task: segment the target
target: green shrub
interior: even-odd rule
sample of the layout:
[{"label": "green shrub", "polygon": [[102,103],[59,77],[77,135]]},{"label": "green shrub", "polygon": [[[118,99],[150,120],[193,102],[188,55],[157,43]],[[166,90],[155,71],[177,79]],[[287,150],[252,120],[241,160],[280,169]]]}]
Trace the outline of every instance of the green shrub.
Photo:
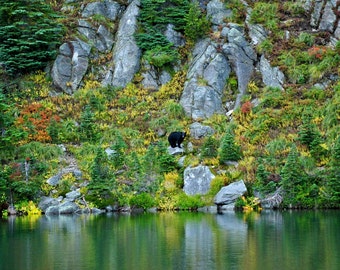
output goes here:
[{"label": "green shrub", "polygon": [[223,186],[225,186],[227,178],[223,176],[215,176],[217,177],[213,178],[210,184],[210,187],[209,194],[213,195],[213,196],[217,194]]},{"label": "green shrub", "polygon": [[28,181],[13,181],[11,185],[12,192],[14,193],[14,197],[16,201],[29,200],[35,200],[40,190],[40,183],[36,182]]},{"label": "green shrub", "polygon": [[204,37],[209,32],[210,28],[210,23],[206,16],[201,12],[199,7],[198,2],[194,1],[190,5],[189,11],[185,17],[186,23],[184,31],[186,38],[191,41],[195,41],[200,38]]},{"label": "green shrub", "polygon": [[226,1],[226,8],[232,10],[232,16],[231,20],[234,22],[239,23],[244,23],[247,13],[247,7],[239,0],[228,0],[230,1]]},{"label": "green shrub", "polygon": [[296,1],[285,1],[283,5],[283,9],[287,12],[294,16],[300,16],[304,14],[305,12],[305,10],[303,6],[302,2]]},{"label": "green shrub", "polygon": [[164,105],[164,108],[167,113],[169,117],[169,118],[174,119],[183,119],[185,115],[185,113],[183,108],[179,103],[172,100],[168,100]]},{"label": "green shrub", "polygon": [[302,43],[306,44],[304,45],[312,46],[314,44],[315,38],[314,36],[308,33],[307,33],[304,32],[300,33],[297,39],[297,42]]},{"label": "green shrub", "polygon": [[264,93],[261,105],[266,108],[280,108],[285,100],[282,90],[278,88],[268,87],[264,89]]},{"label": "green shrub", "polygon": [[250,20],[253,23],[261,24],[269,30],[274,31],[278,29],[279,21],[277,14],[278,10],[278,3],[276,3],[256,2],[253,8],[251,13]]},{"label": "green shrub", "polygon": [[177,51],[175,49],[171,48],[170,44],[165,47],[162,47],[158,45],[155,47],[146,51],[144,54],[144,58],[152,65],[160,68],[168,64],[174,63],[175,62],[179,59],[179,55]]},{"label": "green shrub", "polygon": [[192,210],[196,209],[200,207],[203,207],[205,203],[204,203],[200,197],[200,195],[191,196],[184,194],[186,193],[181,193],[176,196],[177,198],[176,207],[183,210]]},{"label": "green shrub", "polygon": [[131,197],[129,202],[130,206],[139,208],[143,208],[145,210],[154,206],[155,206],[155,199],[148,193],[141,193]]},{"label": "green shrub", "polygon": [[267,38],[257,45],[257,48],[258,52],[264,54],[262,53],[270,54],[272,53],[273,47],[274,47],[272,42],[271,40]]}]

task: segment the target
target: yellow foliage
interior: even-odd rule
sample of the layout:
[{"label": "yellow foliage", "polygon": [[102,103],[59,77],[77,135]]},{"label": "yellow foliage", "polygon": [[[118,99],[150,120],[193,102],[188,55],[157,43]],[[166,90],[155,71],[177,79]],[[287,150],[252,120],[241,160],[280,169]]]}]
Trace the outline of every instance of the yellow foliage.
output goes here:
[{"label": "yellow foliage", "polygon": [[211,166],[215,167],[218,166],[220,162],[218,158],[205,158],[202,162],[202,163],[207,166]]},{"label": "yellow foliage", "polygon": [[101,83],[95,80],[86,80],[85,83],[84,87],[78,91],[80,91],[84,93],[84,94],[88,92],[90,90],[94,90],[100,87],[101,85]]},{"label": "yellow foliage", "polygon": [[173,77],[171,81],[161,86],[159,90],[156,94],[156,98],[158,99],[165,100],[172,99],[179,100],[179,99],[182,94],[184,86],[184,84],[186,76],[186,72],[182,71],[178,71]]},{"label": "yellow foliage", "polygon": [[158,208],[161,210],[166,211],[170,211],[175,210],[177,201],[176,200],[175,198],[171,196],[172,197],[163,197],[159,199],[158,204]]},{"label": "yellow foliage", "polygon": [[41,211],[40,210],[35,204],[33,201],[29,201],[28,203],[23,203],[18,207],[18,211],[22,212],[28,215],[28,216],[35,215],[41,215]]},{"label": "yellow foliage", "polygon": [[246,180],[249,182],[253,182],[255,180],[256,166],[255,161],[256,161],[254,156],[247,156],[240,160],[239,163],[238,169],[242,171],[244,173],[245,179]]},{"label": "yellow foliage", "polygon": [[27,77],[28,81],[33,83],[34,86],[29,85],[29,86],[30,87],[25,89],[25,95],[31,98],[44,98],[48,97],[51,83],[47,81],[46,73],[41,71],[37,72],[32,74]]},{"label": "yellow foliage", "polygon": [[180,177],[178,173],[176,172],[169,172],[164,175],[164,179],[163,186],[165,190],[165,191],[170,193],[173,192],[177,189],[176,182],[180,180]]},{"label": "yellow foliage", "polygon": [[73,174],[74,173],[66,173],[68,174],[64,174],[62,177],[62,181],[66,181],[70,183],[74,183],[76,180],[76,179]]},{"label": "yellow foliage", "polygon": [[249,93],[253,94],[257,94],[259,92],[259,88],[254,81],[252,81],[248,83],[247,89]]}]

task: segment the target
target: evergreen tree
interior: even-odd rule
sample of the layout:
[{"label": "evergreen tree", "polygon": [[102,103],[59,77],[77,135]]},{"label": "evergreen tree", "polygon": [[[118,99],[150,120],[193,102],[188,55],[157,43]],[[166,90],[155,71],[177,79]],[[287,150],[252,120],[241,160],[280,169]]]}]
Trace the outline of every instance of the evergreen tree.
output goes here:
[{"label": "evergreen tree", "polygon": [[27,135],[24,131],[17,128],[14,123],[15,119],[11,111],[13,106],[9,105],[4,94],[0,91],[0,159],[6,157],[7,153],[11,153],[14,149],[19,140],[25,137]]},{"label": "evergreen tree", "polygon": [[323,142],[321,135],[317,128],[315,124],[313,124],[310,116],[308,115],[307,115],[303,117],[303,123],[300,128],[298,132],[299,137],[298,138],[300,142],[307,146],[310,151],[311,155],[317,160],[318,160],[323,156],[327,154],[327,151],[323,148],[321,146]]},{"label": "evergreen tree", "polygon": [[112,191],[115,186],[115,180],[114,176],[109,169],[107,156],[104,150],[99,146],[96,151],[96,156],[91,167],[91,171],[90,173],[91,177],[91,181],[87,187],[88,191],[87,199],[94,202],[98,207],[102,207],[106,206],[112,202],[113,196]]},{"label": "evergreen tree", "polygon": [[340,136],[338,136],[333,149],[332,154],[330,165],[331,165],[330,171],[330,175],[328,180],[328,184],[330,195],[330,202],[332,206],[336,207],[340,207]]},{"label": "evergreen tree", "polygon": [[99,183],[106,178],[108,173],[108,169],[106,165],[107,161],[107,159],[105,153],[101,147],[98,147],[96,151],[96,156],[93,163],[91,170],[91,175],[92,183]]},{"label": "evergreen tree", "polygon": [[166,146],[163,142],[158,142],[157,145],[150,145],[143,159],[143,169],[146,175],[151,176],[151,177],[156,174],[161,174],[172,171],[176,168],[176,162],[174,156],[170,155]]},{"label": "evergreen tree", "polygon": [[254,186],[255,189],[261,193],[266,194],[270,193],[274,191],[275,191],[277,185],[276,183],[272,181],[268,181],[269,172],[266,170],[264,165],[261,160],[260,162],[261,162],[257,168],[256,175],[256,180]]},{"label": "evergreen tree", "polygon": [[50,5],[44,1],[38,0],[18,0],[12,1],[2,1],[0,7],[0,60],[5,66],[6,73],[13,76],[19,73],[25,73],[44,68],[48,61],[52,60],[56,55],[57,46],[60,42],[63,35],[63,26],[57,22],[58,16],[53,10]]},{"label": "evergreen tree", "polygon": [[299,160],[299,156],[298,151],[295,144],[294,144],[291,149],[288,155],[287,160],[284,166],[281,171],[281,178],[282,176],[281,184],[284,190],[285,194],[284,200],[288,204],[293,204],[297,203],[297,196],[301,188],[305,181],[305,175],[303,169]]},{"label": "evergreen tree", "polygon": [[169,154],[168,150],[166,146],[163,142],[159,142],[157,146],[157,156],[158,172],[162,174],[165,173],[173,171],[176,167],[176,163],[175,159],[173,155]]},{"label": "evergreen tree", "polygon": [[204,158],[212,158],[217,157],[218,153],[218,143],[219,143],[213,136],[209,136],[204,142],[201,148],[201,157]]},{"label": "evergreen tree", "polygon": [[80,126],[80,130],[81,138],[85,141],[95,142],[99,136],[95,123],[94,114],[91,110],[90,106],[86,106],[82,114],[81,113]]},{"label": "evergreen tree", "polygon": [[118,129],[115,133],[115,140],[110,148],[114,151],[113,152],[110,156],[110,159],[113,165],[116,170],[122,169],[122,168],[125,163],[126,159],[126,155],[127,145],[124,140],[119,130]]},{"label": "evergreen tree", "polygon": [[186,0],[179,1],[173,0],[141,0],[141,10],[139,20],[142,31],[136,34],[136,41],[139,47],[143,50],[145,59],[151,64],[157,67],[161,67],[170,63],[177,61],[179,57],[178,51],[174,48],[172,43],[168,40],[164,34],[164,32],[169,23],[175,26],[176,31],[180,31],[185,23],[184,17],[188,8],[188,1]]},{"label": "evergreen tree", "polygon": [[320,136],[320,134],[317,130],[317,129],[316,125],[312,123],[311,117],[309,115],[305,115],[302,120],[303,122],[299,129],[298,133],[299,137],[298,138],[301,143],[305,145],[306,145],[310,150],[314,140],[319,140]]},{"label": "evergreen tree", "polygon": [[238,161],[241,157],[241,150],[239,146],[235,143],[234,137],[230,131],[226,131],[228,132],[222,138],[219,150],[219,159],[220,163],[224,163],[228,161]]},{"label": "evergreen tree", "polygon": [[149,145],[145,154],[142,161],[142,165],[143,169],[147,174],[156,173],[157,158],[155,146],[156,145],[152,144],[150,145]]},{"label": "evergreen tree", "polygon": [[198,39],[203,37],[209,32],[210,28],[210,23],[205,14],[202,14],[197,1],[195,1],[190,4],[190,6],[189,10],[185,17],[186,23],[184,31],[187,38],[192,41],[196,41]]},{"label": "evergreen tree", "polygon": [[59,136],[59,130],[61,129],[61,125],[54,119],[52,119],[49,126],[48,125],[47,131],[52,140],[53,143],[60,143]]}]

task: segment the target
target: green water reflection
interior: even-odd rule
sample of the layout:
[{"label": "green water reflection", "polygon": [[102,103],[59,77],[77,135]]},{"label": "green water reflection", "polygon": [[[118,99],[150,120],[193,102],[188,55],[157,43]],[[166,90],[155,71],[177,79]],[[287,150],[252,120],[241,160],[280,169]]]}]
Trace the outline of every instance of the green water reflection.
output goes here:
[{"label": "green water reflection", "polygon": [[29,269],[130,269],[242,269],[278,270],[283,269],[321,269],[332,270],[340,269],[340,211],[305,211],[301,212],[268,212],[245,214],[231,212],[221,215],[197,213],[169,213],[126,215],[52,216],[11,218],[0,222],[0,269],[16,270]]}]

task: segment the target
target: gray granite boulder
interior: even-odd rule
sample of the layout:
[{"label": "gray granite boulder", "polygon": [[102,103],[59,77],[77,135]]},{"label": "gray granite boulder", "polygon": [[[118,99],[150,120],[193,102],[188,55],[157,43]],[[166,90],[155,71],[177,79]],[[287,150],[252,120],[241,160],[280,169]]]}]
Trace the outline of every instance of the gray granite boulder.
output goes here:
[{"label": "gray granite boulder", "polygon": [[84,42],[80,40],[68,42],[60,46],[59,53],[53,65],[52,69],[51,74],[53,81],[54,86],[59,89],[68,94],[73,94],[74,92],[79,86],[87,70],[89,62],[89,57],[91,46]]},{"label": "gray granite boulder", "polygon": [[182,148],[177,147],[173,148],[170,146],[169,148],[168,146],[168,151],[170,155],[179,155],[184,153],[184,149]]},{"label": "gray granite boulder", "polygon": [[64,201],[66,202],[62,202],[59,206],[59,214],[74,214],[79,208],[79,207],[76,203],[69,201]]},{"label": "gray granite boulder", "polygon": [[124,7],[115,1],[109,0],[103,0],[105,1],[92,2],[88,3],[85,7],[81,13],[82,17],[86,18],[90,17],[94,15],[100,15],[113,21],[118,19],[122,12]]},{"label": "gray granite boulder", "polygon": [[140,6],[139,0],[134,0],[127,8],[124,13],[119,23],[119,27],[116,36],[116,41],[113,52],[113,57],[112,66],[106,75],[103,81],[103,85],[112,85],[118,87],[124,87],[130,82],[131,82],[136,72],[139,71],[140,65],[141,50],[137,45],[134,36],[138,26],[139,4]]},{"label": "gray granite boulder", "polygon": [[184,172],[184,185],[183,189],[184,191],[187,195],[206,194],[210,189],[210,184],[213,178],[215,178],[215,177],[211,172],[208,166],[203,166],[201,165],[193,168],[191,167],[186,168]]},{"label": "gray granite boulder", "polygon": [[56,206],[60,203],[59,202],[58,200],[54,198],[48,197],[43,196],[40,201],[38,205],[38,208],[43,212],[44,212],[51,206]]},{"label": "gray granite boulder", "polygon": [[106,52],[111,51],[112,47],[114,43],[114,37],[112,33],[104,26],[100,24],[98,28],[85,20],[79,20],[78,23],[78,32],[84,36],[89,40],[89,42],[93,43],[95,48],[100,52]]},{"label": "gray granite boulder", "polygon": [[73,202],[81,196],[81,194],[78,190],[74,190],[74,191],[69,192],[64,196],[66,196],[66,200],[69,201]]},{"label": "gray granite boulder", "polygon": [[207,5],[207,15],[212,23],[212,24],[217,25],[223,24],[225,19],[231,16],[233,11],[226,9],[224,1],[218,0],[211,0]]},{"label": "gray granite boulder", "polygon": [[229,186],[222,187],[220,191],[215,195],[214,202],[217,205],[225,205],[233,203],[240,197],[246,193],[247,189],[245,185],[243,179],[239,181],[235,182],[228,185]]},{"label": "gray granite boulder", "polygon": [[215,133],[214,129],[209,126],[203,125],[202,124],[198,122],[195,122],[190,125],[190,136],[194,138],[195,139],[199,139],[208,136],[212,135]]},{"label": "gray granite boulder", "polygon": [[254,66],[257,60],[257,56],[255,52],[250,43],[246,40],[244,32],[240,30],[239,25],[234,25],[230,24],[230,28],[227,34],[228,40],[229,42],[223,45],[223,51],[224,53],[232,64],[238,80],[238,94],[235,103],[234,110],[240,106],[242,97],[245,95],[247,88],[254,71]]},{"label": "gray granite boulder", "polygon": [[164,33],[169,42],[171,42],[175,47],[179,47],[185,45],[185,40],[183,36],[180,32],[178,32],[174,29],[174,25],[172,24],[168,24],[165,33]]},{"label": "gray granite boulder", "polygon": [[262,55],[260,60],[259,67],[260,70],[262,75],[262,79],[264,84],[269,87],[273,87],[283,89],[284,80],[285,78],[284,73],[280,71],[278,67],[272,67],[269,62],[265,57],[266,56]]},{"label": "gray granite boulder", "polygon": [[45,211],[45,215],[59,215],[59,205],[51,205],[53,206],[49,206]]},{"label": "gray granite boulder", "polygon": [[208,39],[204,39],[196,44],[193,53],[193,60],[191,61],[180,102],[186,114],[194,119],[203,119],[211,117],[213,114],[218,113],[222,114],[224,111],[222,104],[222,97],[226,79],[228,78],[231,71],[227,58],[220,52],[218,50],[217,44]]}]

